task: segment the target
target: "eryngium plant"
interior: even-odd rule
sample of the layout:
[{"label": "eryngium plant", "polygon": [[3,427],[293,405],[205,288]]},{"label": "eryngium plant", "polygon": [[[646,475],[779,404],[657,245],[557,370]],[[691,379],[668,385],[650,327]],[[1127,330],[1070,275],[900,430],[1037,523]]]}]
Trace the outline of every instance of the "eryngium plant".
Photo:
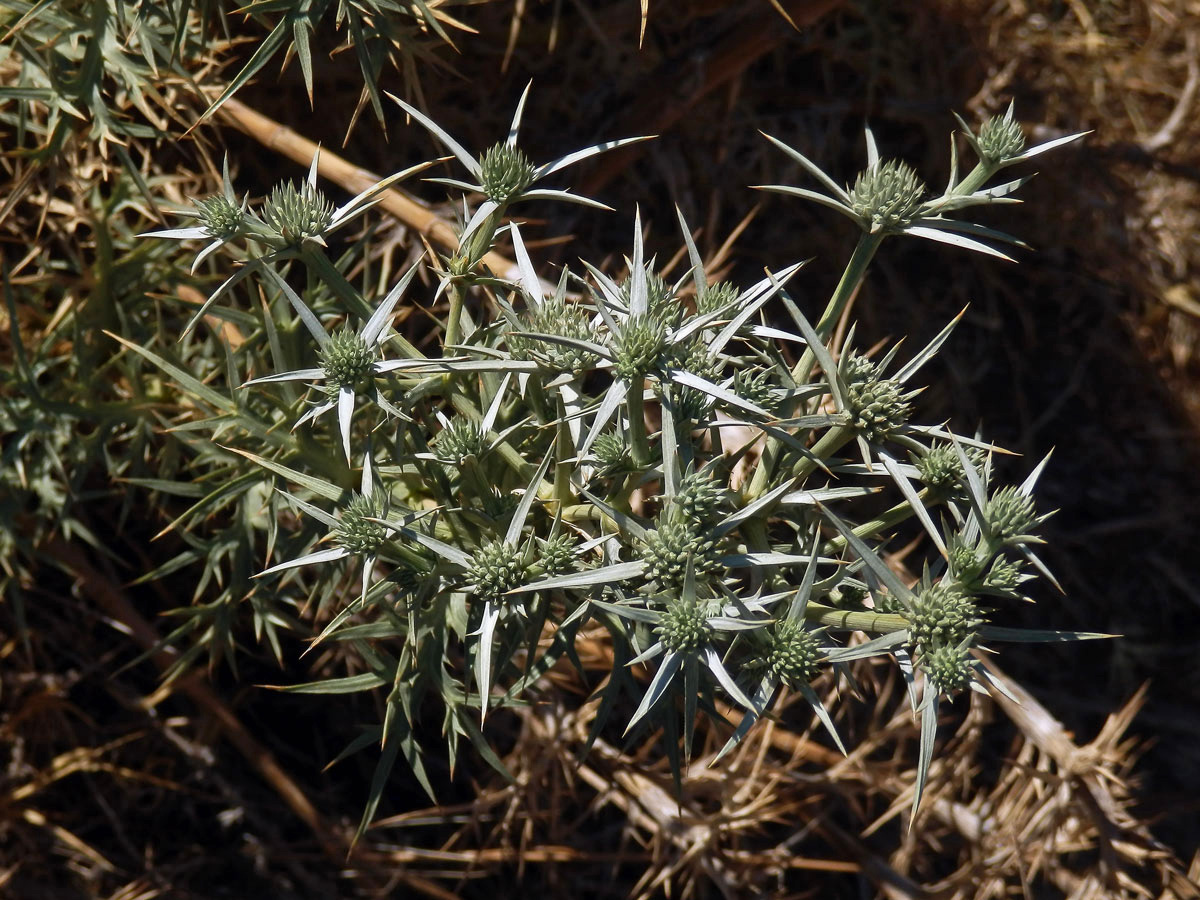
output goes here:
[{"label": "eryngium plant", "polygon": [[[1005,628],[1006,605],[1045,567],[1037,555],[1040,514],[1031,493],[1045,461],[1018,487],[995,484],[992,444],[915,420],[916,378],[959,320],[904,362],[895,347],[875,357],[830,335],[884,238],[909,234],[1001,256],[989,242],[1016,240],[950,214],[1006,200],[1022,181],[985,187],[996,172],[1070,138],[1024,151],[1010,113],[967,138],[980,160],[971,173],[934,197],[907,164],[881,162],[868,133],[868,166],[847,191],[799,152],[771,138],[828,191],[773,185],[767,189],[818,201],[855,220],[863,232],[834,294],[812,319],[788,291],[801,264],[788,265],[751,285],[711,284],[688,227],[679,215],[689,268],[672,283],[645,258],[641,220],[635,215],[630,255],[622,271],[562,271],[555,287],[542,282],[507,208],[530,198],[580,200],[575,194],[529,187],[614,141],[535,168],[515,147],[519,110],[508,140],[475,158],[423,114],[404,107],[465,165],[474,182],[436,179],[461,191],[469,213],[458,250],[433,268],[434,297],[448,296],[442,351],[429,357],[392,331],[399,302],[414,289],[418,260],[381,298],[345,277],[362,253],[333,262],[321,236],[362,210],[369,193],[334,211],[315,189],[315,166],[305,187],[278,192],[257,210],[236,198],[227,179],[222,197],[197,204],[200,227],[165,234],[212,240],[205,252],[240,244],[248,260],[204,307],[242,325],[247,341],[229,351],[230,397],[140,347],[208,407],[223,450],[221,486],[195,509],[208,515],[240,496],[273,557],[258,583],[321,601],[329,618],[317,642],[344,641],[362,660],[354,675],[295,688],[317,692],[385,691],[387,714],[375,733],[384,748],[363,824],[369,822],[398,753],[428,788],[413,719],[429,694],[441,697],[449,753],[464,735],[489,756],[483,730],[489,709],[519,703],[550,665],[575,658],[571,644],[584,625],[603,625],[640,682],[619,664],[603,690],[613,702],[602,703],[596,727],[621,714],[627,733],[668,720],[664,750],[676,772],[689,751],[696,715],[720,697],[743,711],[726,752],[766,713],[780,688],[801,692],[839,747],[843,746],[813,679],[857,659],[886,655],[898,664],[922,727],[914,813],[932,754],[939,699],[964,689],[1006,691],[977,653],[996,642],[1086,636]],[[888,566],[882,552],[906,523],[925,532],[926,563],[915,585]],[[517,261],[515,279],[482,272],[483,258],[506,233]],[[246,276],[268,301],[235,311],[211,303]]]}]

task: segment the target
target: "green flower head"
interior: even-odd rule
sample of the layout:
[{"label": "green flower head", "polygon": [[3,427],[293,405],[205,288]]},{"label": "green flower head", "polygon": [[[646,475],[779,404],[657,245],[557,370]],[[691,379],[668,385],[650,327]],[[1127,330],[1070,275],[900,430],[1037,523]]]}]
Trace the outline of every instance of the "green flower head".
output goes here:
[{"label": "green flower head", "polygon": [[[553,335],[582,341],[595,342],[597,338],[596,330],[589,318],[578,306],[555,300],[541,304],[529,317],[527,330],[534,333]],[[594,367],[598,359],[596,354],[584,349],[543,340],[513,335],[508,338],[508,343],[514,358],[537,361],[544,360],[554,369],[566,372],[583,372]]]},{"label": "green flower head", "polygon": [[727,490],[713,479],[710,474],[702,471],[694,471],[684,477],[672,502],[673,509],[678,511],[686,520],[698,524],[708,524],[714,519],[729,495]]},{"label": "green flower head", "polygon": [[720,282],[713,285],[707,286],[701,290],[696,300],[697,315],[703,315],[727,308],[738,298],[739,292],[735,285],[729,282]]},{"label": "green flower head", "polygon": [[1029,495],[1021,493],[1017,488],[1009,486],[999,490],[988,500],[984,512],[984,517],[993,535],[1000,541],[1011,541],[1021,536],[1028,535],[1038,523],[1034,502]]},{"label": "green flower head", "polygon": [[502,143],[498,143],[486,151],[480,160],[481,183],[488,198],[501,205],[506,204],[518,196],[532,183],[534,176],[534,167],[528,158],[519,148]]},{"label": "green flower head", "polygon": [[669,603],[655,632],[667,650],[687,655],[695,655],[708,644],[712,631],[706,611],[700,603],[690,603],[680,600],[674,600]]},{"label": "green flower head", "polygon": [[851,207],[856,215],[870,223],[872,231],[891,231],[898,230],[912,223],[918,216],[927,188],[910,166],[900,161],[890,160],[875,165],[861,172],[849,192]]},{"label": "green flower head", "polygon": [[996,163],[1004,162],[1019,155],[1025,146],[1025,137],[1019,124],[1012,117],[1012,107],[1003,115],[990,117],[982,126],[976,139],[979,151],[987,162]]},{"label": "green flower head", "polygon": [[348,327],[344,327],[333,333],[319,353],[320,362],[327,383],[335,387],[353,387],[365,381],[371,373],[372,366],[376,358],[376,348],[370,345],[357,333]]},{"label": "green flower head", "polygon": [[667,342],[663,324],[645,316],[635,316],[627,321],[617,343],[613,371],[622,380],[633,382],[643,378],[658,367],[667,348]]},{"label": "green flower head", "polygon": [[796,688],[810,683],[817,673],[819,660],[822,656],[817,636],[805,628],[802,623],[788,620],[778,624],[770,636],[769,648],[762,660],[769,673],[791,688]]},{"label": "green flower head", "polygon": [[479,548],[465,577],[475,585],[477,595],[488,600],[501,599],[509,590],[520,586],[525,578],[526,569],[520,550],[505,541],[489,541]]},{"label": "green flower head", "polygon": [[376,503],[372,498],[360,494],[353,497],[341,512],[340,520],[333,533],[334,540],[339,546],[353,554],[365,556],[374,555],[387,540],[387,529],[382,525],[369,519],[381,518],[384,512],[380,504]]},{"label": "green flower head", "polygon": [[436,450],[439,457],[459,464],[469,458],[482,456],[488,447],[487,436],[478,425],[463,417],[456,417],[440,432],[435,440]]},{"label": "green flower head", "polygon": [[333,222],[334,208],[332,202],[327,200],[320,190],[304,181],[299,188],[291,183],[275,188],[262,209],[263,218],[289,246],[298,246],[306,240],[320,237]]},{"label": "green flower head", "polygon": [[197,211],[204,228],[210,236],[227,241],[237,236],[244,222],[244,211],[229,197],[219,194],[198,202]]},{"label": "green flower head", "polygon": [[954,694],[968,687],[971,679],[970,674],[969,656],[965,647],[943,646],[922,653],[920,667],[940,690],[948,694]]},{"label": "green flower head", "polygon": [[715,543],[712,539],[697,533],[694,523],[690,521],[669,521],[660,521],[657,528],[648,532],[641,553],[645,566],[645,576],[661,586],[679,588],[684,584],[688,562],[690,558],[697,581],[719,570],[721,566],[717,560]]},{"label": "green flower head", "polygon": [[935,648],[956,646],[973,634],[982,622],[978,608],[973,599],[957,585],[940,582],[923,590],[917,595],[910,613],[909,631],[912,642],[925,652]]},{"label": "green flower head", "polygon": [[854,353],[842,365],[843,375],[846,382],[846,410],[850,416],[852,426],[869,441],[879,443],[885,441],[890,434],[906,424],[911,413],[911,406],[904,394],[903,386],[897,381],[881,378],[877,365]]}]

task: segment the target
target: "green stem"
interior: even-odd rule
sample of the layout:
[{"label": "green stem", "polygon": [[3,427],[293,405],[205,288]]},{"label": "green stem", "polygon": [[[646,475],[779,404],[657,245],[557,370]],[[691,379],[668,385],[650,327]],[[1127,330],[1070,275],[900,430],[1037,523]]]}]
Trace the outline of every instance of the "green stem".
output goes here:
[{"label": "green stem", "polygon": [[[864,538],[891,528],[912,517],[914,513],[911,503],[904,501],[888,510],[875,519],[853,529],[853,533],[856,537]],[[844,536],[839,535],[826,543],[821,550],[822,554],[831,554],[841,551],[846,545],[847,541]],[[928,499],[930,495],[929,489],[924,489],[917,494],[919,499],[924,500]]]},{"label": "green stem", "polygon": [[[886,235],[882,233],[863,233],[858,241],[835,290],[815,328],[818,337],[824,341],[832,331],[850,299],[861,286],[873,258]],[[764,493],[782,450],[782,442],[773,437],[768,439],[757,465],[747,493],[748,500],[752,500]],[[816,358],[811,348],[807,347],[792,370],[792,377],[797,385],[808,384],[808,377]],[[792,414],[793,410],[783,410],[784,417]]]},{"label": "green stem", "polygon": [[855,430],[850,425],[838,425],[829,429],[810,450],[811,456],[802,457],[796,464],[791,475],[801,482],[818,467],[818,461],[822,462],[855,437]]},{"label": "green stem", "polygon": [[879,633],[889,633],[908,628],[910,624],[903,615],[878,613],[870,611],[848,611],[810,601],[805,608],[805,617],[807,621],[830,627]]},{"label": "green stem", "polygon": [[466,296],[466,285],[457,279],[451,283],[449,290],[449,309],[445,332],[445,338],[444,342],[446,346],[457,345],[460,339],[461,318]]},{"label": "green stem", "polygon": [[639,469],[643,470],[650,465],[650,452],[644,417],[644,383],[640,377],[629,388],[626,395],[626,402],[629,421],[629,430],[632,462]]},{"label": "green stem", "polygon": [[[862,233],[835,289],[815,328],[818,337],[823,341],[829,337],[849,302],[863,283],[871,262],[886,235],[886,233]],[[799,361],[792,371],[792,375],[797,384],[804,384],[815,360],[815,355],[810,348],[806,348]]]},{"label": "green stem", "polygon": [[603,512],[591,504],[577,504],[562,507],[562,521],[578,524],[587,523],[600,523],[603,519]]},{"label": "green stem", "polygon": [[575,498],[571,480],[574,468],[573,463],[569,461],[574,457],[574,446],[564,404],[560,396],[558,403],[559,416],[556,428],[556,445],[555,449],[556,459],[554,479],[554,494],[561,507],[565,507],[574,502]]},{"label": "green stem", "polygon": [[956,196],[960,195],[964,196],[969,195],[979,190],[996,171],[996,166],[980,161],[966,177],[953,189],[952,194]]}]

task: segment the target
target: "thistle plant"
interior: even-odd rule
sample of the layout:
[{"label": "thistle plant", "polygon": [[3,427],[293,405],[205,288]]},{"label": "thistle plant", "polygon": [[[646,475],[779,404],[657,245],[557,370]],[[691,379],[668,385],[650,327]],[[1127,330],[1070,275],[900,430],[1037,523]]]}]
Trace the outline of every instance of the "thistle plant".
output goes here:
[{"label": "thistle plant", "polygon": [[[1038,576],[1054,581],[1038,554],[1041,513],[1032,494],[1045,460],[1018,486],[996,483],[993,444],[920,421],[918,374],[950,336],[961,315],[907,360],[895,345],[874,356],[832,330],[886,238],[907,234],[1001,257],[992,243],[1018,240],[951,214],[1010,199],[1026,178],[987,188],[992,175],[1069,139],[1025,150],[1010,113],[966,137],[979,163],[938,197],[902,162],[882,162],[868,131],[868,166],[846,190],[798,151],[770,138],[828,191],[772,184],[771,191],[822,203],[856,222],[863,232],[833,295],[814,317],[792,293],[801,264],[786,265],[745,286],[712,283],[685,219],[678,215],[687,268],[674,284],[646,257],[640,212],[634,212],[630,253],[618,270],[564,268],[554,285],[541,279],[510,210],[519,203],[550,199],[599,204],[534,184],[619,140],[535,167],[516,146],[524,95],[507,139],[476,157],[408,103],[399,105],[465,166],[475,180],[431,179],[458,192],[467,211],[457,252],[432,268],[432,297],[448,296],[440,353],[427,356],[391,329],[401,298],[417,301],[419,261],[389,287],[351,284],[346,265],[323,254],[323,236],[369,204],[371,192],[335,210],[306,188],[278,193],[259,213],[226,192],[197,206],[198,228],[161,236],[208,239],[207,254],[242,239],[250,260],[233,278],[253,278],[266,301],[226,312],[254,323],[270,352],[229,357],[230,400],[196,379],[185,383],[217,410],[207,425],[234,451],[242,490],[261,489],[271,543],[306,546],[323,530],[329,547],[296,554],[260,574],[330,598],[335,613],[319,637],[360,648],[365,673],[293,688],[316,693],[378,689],[386,694],[379,767],[362,825],[369,823],[398,754],[428,788],[415,720],[426,696],[440,697],[451,759],[462,736],[485,748],[488,709],[518,705],[551,665],[575,659],[574,640],[586,624],[606,627],[624,665],[606,679],[596,730],[617,716],[628,733],[665,724],[663,749],[676,775],[690,755],[696,719],[720,698],[741,711],[724,752],[737,745],[783,690],[801,694],[838,747],[844,746],[826,706],[830,679],[865,657],[890,657],[905,679],[922,726],[914,814],[933,753],[939,703],[960,691],[1009,690],[979,659],[992,643],[1096,636],[1005,627],[1006,607]],[[922,575],[912,584],[887,565],[883,550],[899,535],[924,534]],[[512,279],[483,274],[479,263],[502,240],[510,241],[517,265]],[[348,599],[335,588],[361,564],[361,587]],[[238,296],[228,280],[204,306]],[[137,349],[168,372],[179,371],[154,350]],[[337,407],[336,427],[322,417]]]}]

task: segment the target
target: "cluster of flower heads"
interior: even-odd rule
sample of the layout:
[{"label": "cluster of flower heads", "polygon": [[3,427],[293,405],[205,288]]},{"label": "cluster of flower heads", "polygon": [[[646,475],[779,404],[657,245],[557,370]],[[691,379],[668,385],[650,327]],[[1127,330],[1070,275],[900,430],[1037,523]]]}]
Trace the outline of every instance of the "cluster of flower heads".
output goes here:
[{"label": "cluster of flower heads", "polygon": [[[893,655],[909,680],[925,675],[922,717],[936,717],[938,695],[1000,687],[975,653],[986,642],[1012,633],[991,623],[1044,566],[1036,554],[1039,516],[1031,496],[1039,469],[1019,487],[994,487],[995,447],[936,426],[915,424],[911,380],[950,335],[953,322],[901,366],[895,350],[871,357],[830,337],[836,320],[884,237],[907,234],[1001,255],[978,239],[1004,236],[946,213],[1003,199],[1015,186],[983,187],[994,172],[1048,148],[1026,151],[1011,110],[968,137],[980,160],[974,171],[935,198],[906,164],[880,161],[870,138],[868,167],[846,191],[799,152],[771,138],[829,191],[769,185],[769,190],[818,200],[857,221],[863,233],[845,277],[819,318],[809,319],[787,290],[801,265],[786,267],[745,288],[711,282],[681,213],[687,264],[670,279],[644,256],[641,220],[635,220],[632,254],[617,278],[587,264],[585,273],[562,272],[555,288],[540,281],[509,208],[533,198],[596,202],[534,184],[615,141],[536,167],[516,145],[520,107],[507,140],[475,159],[422,112],[401,105],[464,165],[475,181],[431,179],[482,198],[464,225],[459,247],[440,264],[437,294],[450,297],[442,353],[427,356],[391,329],[417,265],[375,305],[341,279],[325,299],[298,295],[279,267],[296,258],[320,278],[333,280],[323,239],[404,172],[335,210],[310,181],[277,190],[256,215],[231,192],[198,204],[199,227],[164,234],[226,242],[252,234],[267,248],[238,275],[257,274],[280,315],[300,322],[313,337],[312,365],[245,382],[258,391],[307,382],[312,393],[294,402],[288,427],[305,429],[305,447],[271,458],[241,451],[267,472],[296,483],[289,502],[324,529],[328,542],[264,572],[297,580],[310,566],[362,559],[362,587],[320,637],[375,615],[374,641],[403,645],[389,682],[414,696],[438,689],[454,714],[517,701],[552,654],[571,656],[570,637],[589,621],[608,627],[624,656],[653,673],[626,727],[638,728],[720,692],[744,710],[726,751],[763,715],[781,686],[801,693],[841,747],[814,680],[867,655]],[[930,563],[916,586],[903,582],[881,556],[889,541],[924,530]],[[361,478],[353,495],[330,472],[303,472],[324,434]],[[519,275],[505,282],[482,273],[481,260],[504,234],[511,241]],[[493,312],[477,322],[466,310],[468,293]],[[336,433],[320,431],[321,414],[337,409]],[[607,689],[615,701],[631,680],[613,677]],[[890,491],[896,503],[882,515],[876,494]]]}]

